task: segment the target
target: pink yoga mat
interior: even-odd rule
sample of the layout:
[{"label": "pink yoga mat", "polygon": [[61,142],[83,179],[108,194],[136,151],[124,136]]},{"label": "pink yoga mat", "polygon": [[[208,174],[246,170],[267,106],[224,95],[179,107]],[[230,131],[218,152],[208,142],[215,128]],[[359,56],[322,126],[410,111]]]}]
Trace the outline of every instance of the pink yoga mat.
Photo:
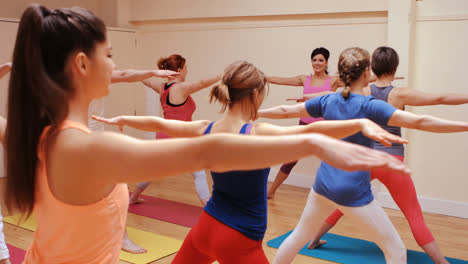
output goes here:
[{"label": "pink yoga mat", "polygon": [[24,259],[26,251],[22,249],[17,248],[8,244],[7,245],[7,246],[9,250],[10,258],[10,262],[13,264],[21,264]]},{"label": "pink yoga mat", "polygon": [[188,227],[192,227],[195,225],[203,211],[202,207],[177,202],[164,199],[157,198],[149,196],[141,195],[140,197],[146,201],[139,204],[134,204],[129,206],[129,212],[135,214],[145,216],[151,218],[176,224]]}]

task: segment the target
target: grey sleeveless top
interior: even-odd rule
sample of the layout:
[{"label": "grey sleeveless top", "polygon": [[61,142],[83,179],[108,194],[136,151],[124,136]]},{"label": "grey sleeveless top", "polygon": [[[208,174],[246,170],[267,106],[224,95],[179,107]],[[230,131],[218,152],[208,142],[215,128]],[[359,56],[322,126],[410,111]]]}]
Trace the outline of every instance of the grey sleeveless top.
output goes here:
[{"label": "grey sleeveless top", "polygon": [[[392,155],[404,156],[404,145],[397,143],[393,143],[392,146],[388,147],[383,146],[380,142],[376,141],[374,143],[374,149],[380,150],[388,153]],[[370,85],[371,91],[371,95],[377,99],[388,102],[388,96],[390,92],[394,87],[392,86],[382,87],[378,87],[373,84]],[[392,126],[382,125],[382,129],[383,128],[390,133],[401,137],[401,128]]]}]

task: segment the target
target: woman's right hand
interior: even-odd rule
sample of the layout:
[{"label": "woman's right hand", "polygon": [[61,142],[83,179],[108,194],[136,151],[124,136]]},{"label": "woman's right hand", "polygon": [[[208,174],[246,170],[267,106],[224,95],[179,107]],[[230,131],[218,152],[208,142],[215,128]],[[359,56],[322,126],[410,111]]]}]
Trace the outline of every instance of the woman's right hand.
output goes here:
[{"label": "woman's right hand", "polygon": [[354,171],[358,170],[367,171],[376,168],[380,168],[392,170],[402,173],[407,174],[411,173],[410,169],[402,162],[391,155],[382,151],[376,150],[370,148],[340,140],[333,139],[324,135],[323,138],[320,142],[320,149],[317,156],[331,166],[347,171]]},{"label": "woman's right hand", "polygon": [[93,115],[92,114],[91,118],[97,121],[105,123],[105,124],[119,126],[120,131],[123,132],[124,122],[123,118],[120,116],[112,118],[106,118]]}]

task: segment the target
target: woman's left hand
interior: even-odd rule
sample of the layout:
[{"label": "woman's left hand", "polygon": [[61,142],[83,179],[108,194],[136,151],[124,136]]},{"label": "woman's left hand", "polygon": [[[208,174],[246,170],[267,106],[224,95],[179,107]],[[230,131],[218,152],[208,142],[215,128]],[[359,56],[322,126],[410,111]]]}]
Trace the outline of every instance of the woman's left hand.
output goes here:
[{"label": "woman's left hand", "polygon": [[110,118],[106,118],[93,115],[90,117],[95,120],[109,125],[113,125],[118,126],[121,132],[123,132],[124,123],[122,118],[120,116],[118,117]]}]

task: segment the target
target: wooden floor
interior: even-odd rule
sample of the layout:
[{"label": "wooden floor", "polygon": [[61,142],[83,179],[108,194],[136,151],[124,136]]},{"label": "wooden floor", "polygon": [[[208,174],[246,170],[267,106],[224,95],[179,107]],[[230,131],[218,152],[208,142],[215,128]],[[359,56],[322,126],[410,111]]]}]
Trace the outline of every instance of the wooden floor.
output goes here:
[{"label": "wooden floor", "polygon": [[[266,246],[266,242],[294,228],[303,210],[309,189],[284,185],[279,190],[274,200],[269,201],[268,229],[265,236],[264,251],[271,262],[277,250]],[[426,222],[436,239],[444,254],[449,257],[468,260],[468,219],[464,219],[432,214],[424,214]],[[192,175],[182,175],[175,177],[169,178],[155,182],[148,187],[145,194],[162,198],[199,206],[199,203],[193,183]],[[136,215],[128,214],[128,225],[143,230],[183,240],[190,229],[185,227]],[[386,210],[408,249],[421,251],[413,238],[406,220],[399,210]],[[20,248],[26,249],[31,242],[34,233],[5,223],[4,231],[7,243]],[[355,237],[360,237],[360,232],[353,228],[344,217],[334,229],[333,233]],[[296,256],[294,263],[318,263],[333,263],[300,255]],[[174,255],[152,262],[157,264],[170,263]]]}]

